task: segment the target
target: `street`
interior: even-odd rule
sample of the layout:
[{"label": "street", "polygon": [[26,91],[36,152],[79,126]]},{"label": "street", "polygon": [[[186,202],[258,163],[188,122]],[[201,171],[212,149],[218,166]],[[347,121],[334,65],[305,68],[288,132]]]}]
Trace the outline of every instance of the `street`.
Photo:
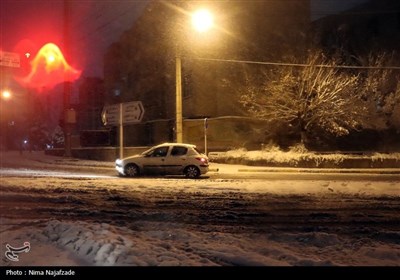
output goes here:
[{"label": "street", "polygon": [[[81,166],[77,160],[73,166],[53,165],[53,169],[37,160],[32,169],[26,167],[28,161],[24,161],[24,168],[2,166],[0,199],[1,227],[1,239],[3,243],[11,242],[10,238],[20,240],[26,238],[74,254],[74,261],[67,257],[66,263],[76,265],[299,265],[399,265],[400,253],[400,202],[399,175],[355,174],[336,174],[336,179],[324,179],[324,174],[271,173],[256,174],[254,178],[231,176],[227,173],[220,175],[215,171],[206,177],[196,180],[173,177],[119,178],[112,170]],[[113,242],[122,243],[125,252],[115,252],[115,248],[104,251],[102,247]],[[1,260],[7,265],[33,264],[27,255],[24,260],[18,263]],[[89,251],[81,249],[88,242],[89,233],[92,246]],[[99,232],[111,230],[112,236],[98,236]],[[144,260],[131,257],[139,253],[148,255]],[[147,246],[158,247],[155,252],[149,254]],[[141,240],[143,244],[140,249],[132,238]],[[114,237],[123,241],[112,241]],[[23,232],[28,228],[29,235]],[[166,254],[172,250],[174,255]],[[79,172],[74,171],[79,166]]]}]

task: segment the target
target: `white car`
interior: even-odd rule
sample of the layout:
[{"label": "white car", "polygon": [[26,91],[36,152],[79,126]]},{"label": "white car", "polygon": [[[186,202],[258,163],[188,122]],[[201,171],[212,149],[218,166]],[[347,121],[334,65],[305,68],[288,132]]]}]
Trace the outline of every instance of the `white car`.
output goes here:
[{"label": "white car", "polygon": [[143,153],[125,158],[116,160],[116,169],[120,175],[125,176],[133,177],[141,175],[184,175],[189,178],[197,178],[208,172],[208,157],[197,150],[195,145],[179,143],[165,143],[153,147]]}]

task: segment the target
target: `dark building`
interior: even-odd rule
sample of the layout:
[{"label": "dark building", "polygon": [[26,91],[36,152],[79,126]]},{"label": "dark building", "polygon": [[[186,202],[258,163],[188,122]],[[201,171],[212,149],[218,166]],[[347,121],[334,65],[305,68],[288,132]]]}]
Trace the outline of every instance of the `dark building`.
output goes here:
[{"label": "dark building", "polygon": [[400,50],[400,1],[396,0],[372,0],[341,13],[322,18],[314,22],[312,26],[314,35],[314,43],[326,51],[332,53],[342,52],[343,55],[360,57],[369,55],[371,53],[384,52],[388,53]]},{"label": "dark building", "polygon": [[[201,147],[204,139],[204,118],[208,117],[208,139],[210,148],[227,148],[248,145],[258,145],[263,142],[263,135],[258,128],[266,126],[261,120],[248,119],[239,101],[239,93],[235,89],[235,84],[244,79],[243,69],[252,66],[242,61],[284,61],[287,56],[304,56],[309,42],[307,35],[310,21],[310,7],[309,0],[295,1],[152,1],[132,28],[124,33],[119,42],[112,44],[105,56],[105,98],[107,104],[132,101],[142,101],[145,109],[144,118],[140,124],[126,126],[124,131],[125,137],[125,145],[147,145],[174,140],[175,112],[175,59],[177,54],[182,60],[183,124],[183,141],[194,143]],[[199,34],[192,30],[189,14],[201,7],[207,7],[215,16],[215,28],[207,33]]]},{"label": "dark building", "polygon": [[101,113],[104,106],[104,84],[103,79],[94,77],[86,77],[80,85],[79,90],[79,115],[78,113],[79,121],[77,122],[79,125],[79,130],[98,130],[104,128],[101,119]]},{"label": "dark building", "polygon": [[[371,0],[342,13],[325,17],[313,22],[312,26],[314,43],[316,47],[322,49],[325,53],[342,61],[346,64],[360,66],[375,66],[368,64],[370,58],[385,55],[392,59],[381,66],[397,66],[400,58],[400,0]],[[347,136],[336,140],[338,149],[396,151],[400,150],[400,110],[399,81],[400,73],[399,69],[395,69],[384,79],[382,72],[377,74],[377,81],[383,85],[379,89],[371,92],[365,92],[365,100],[370,100],[369,117],[362,131],[354,132]],[[360,75],[364,77],[368,75],[367,71],[358,70]],[[384,106],[390,107],[390,110],[383,110]]]},{"label": "dark building", "polygon": [[111,136],[111,129],[104,127],[101,117],[104,106],[104,83],[103,79],[94,77],[85,77],[79,87],[79,102],[77,118],[78,129],[80,137],[80,146],[102,146],[111,144],[110,134]]}]

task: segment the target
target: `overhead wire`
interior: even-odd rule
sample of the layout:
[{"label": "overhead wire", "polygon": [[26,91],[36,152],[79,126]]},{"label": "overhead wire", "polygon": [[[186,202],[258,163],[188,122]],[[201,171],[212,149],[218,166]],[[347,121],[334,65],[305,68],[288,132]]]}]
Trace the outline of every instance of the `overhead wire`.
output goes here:
[{"label": "overhead wire", "polygon": [[228,59],[204,58],[198,57],[199,58],[194,57],[187,57],[188,59],[208,61],[225,62],[233,63],[252,64],[266,65],[277,66],[300,67],[307,67],[326,68],[349,69],[361,69],[366,70],[370,69],[393,70],[400,70],[400,66],[368,66],[346,65],[329,65],[319,64],[313,65],[309,64],[295,63],[272,62],[262,61],[238,60]]}]

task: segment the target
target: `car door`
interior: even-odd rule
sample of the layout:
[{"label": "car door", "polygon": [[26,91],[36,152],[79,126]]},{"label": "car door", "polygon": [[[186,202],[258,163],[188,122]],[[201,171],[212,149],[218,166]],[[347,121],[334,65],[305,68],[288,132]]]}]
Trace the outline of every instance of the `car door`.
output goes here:
[{"label": "car door", "polygon": [[146,174],[155,175],[161,175],[165,174],[164,166],[169,147],[168,146],[164,146],[162,147],[158,147],[153,150],[144,157],[143,162],[143,169]]},{"label": "car door", "polygon": [[187,154],[188,148],[184,146],[176,145],[171,147],[171,151],[165,159],[165,161],[164,165],[166,174],[176,175],[178,174],[182,174],[183,169],[186,164]]}]

